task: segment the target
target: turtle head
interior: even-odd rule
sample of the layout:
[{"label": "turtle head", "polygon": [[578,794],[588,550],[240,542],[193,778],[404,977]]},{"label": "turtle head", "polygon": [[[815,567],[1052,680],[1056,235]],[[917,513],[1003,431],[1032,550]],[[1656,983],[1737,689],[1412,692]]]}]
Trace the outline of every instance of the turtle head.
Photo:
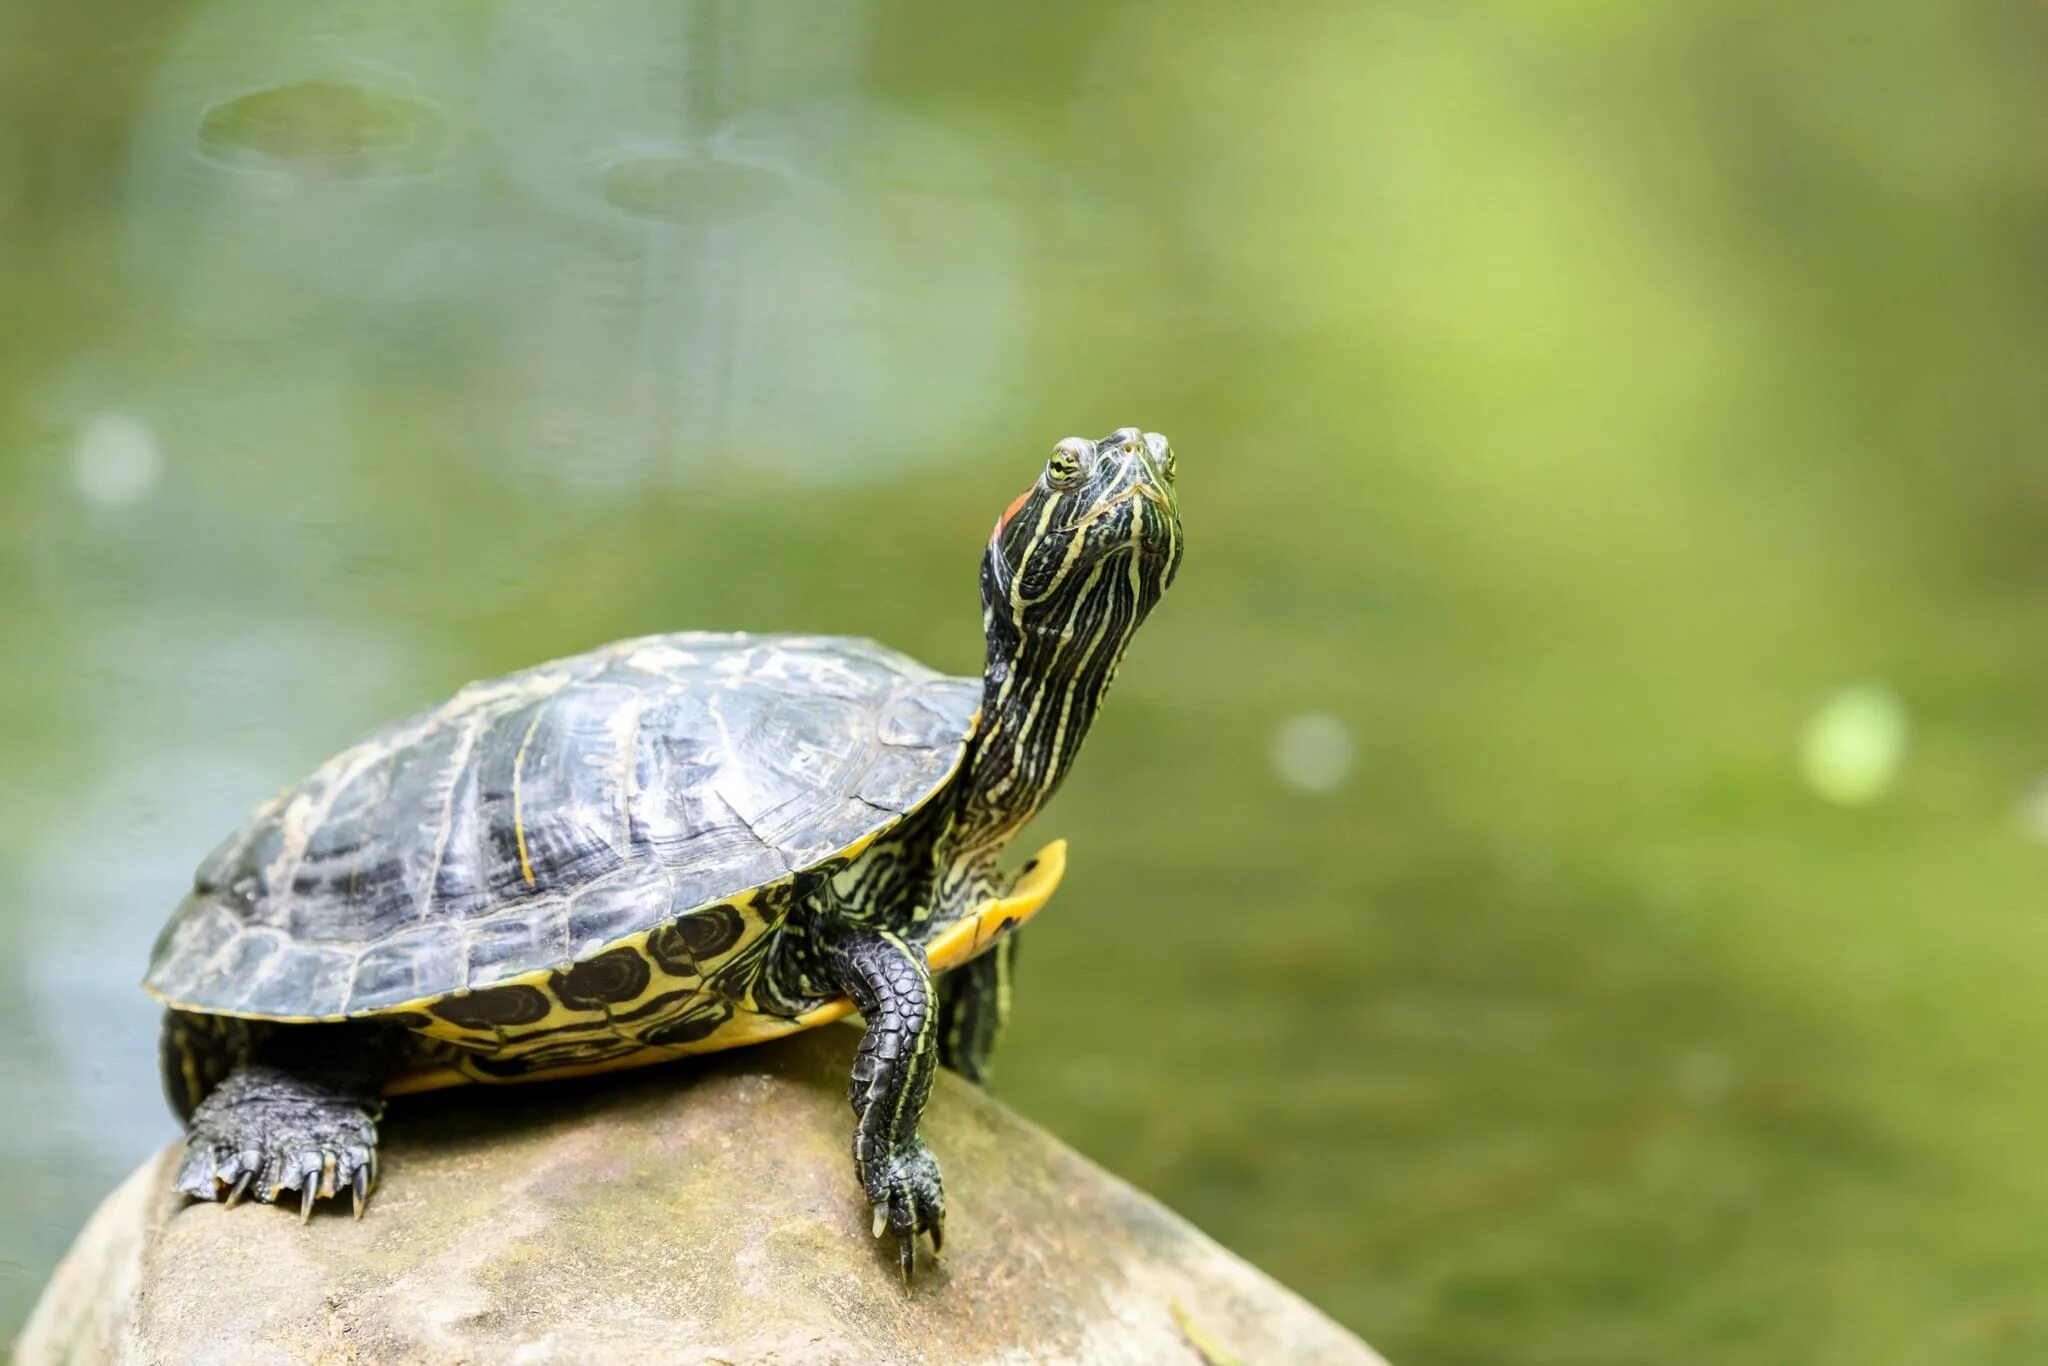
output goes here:
[{"label": "turtle head", "polygon": [[983,558],[981,578],[987,645],[983,706],[947,848],[981,879],[987,877],[1004,842],[1026,823],[1058,786],[1089,729],[1130,639],[1174,579],[1182,552],[1173,452],[1165,436],[1124,427],[1099,442],[1073,437],[1057,443],[1041,474],[999,518]]},{"label": "turtle head", "polygon": [[982,589],[992,646],[1006,627],[1018,638],[1062,642],[1065,648],[1087,647],[1081,656],[1102,655],[1111,669],[1124,644],[1170,585],[1182,555],[1182,537],[1174,486],[1176,458],[1166,437],[1126,426],[1097,442],[1075,436],[1058,442],[1039,477],[999,517],[983,562]]}]

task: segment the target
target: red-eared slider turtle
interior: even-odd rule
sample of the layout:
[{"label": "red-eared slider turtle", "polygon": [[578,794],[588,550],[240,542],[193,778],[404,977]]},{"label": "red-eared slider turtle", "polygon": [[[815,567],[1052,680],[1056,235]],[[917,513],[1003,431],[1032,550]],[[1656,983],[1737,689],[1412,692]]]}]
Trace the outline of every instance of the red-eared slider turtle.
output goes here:
[{"label": "red-eared slider turtle", "polygon": [[385,1095],[449,1085],[593,1072],[752,1043],[860,1010],[867,1024],[851,1079],[856,1174],[909,1274],[919,1232],[941,1241],[945,1205],[938,1166],[918,1132],[937,1064],[979,1080],[1009,1005],[1010,932],[1050,896],[1064,863],[1058,843],[1011,875],[997,857],[1065,776],[1131,637],[1174,577],[1182,550],[1168,441],[1127,427],[1101,442],[1069,438],[997,522],[981,563],[987,662],[982,679],[947,678],[868,640],[684,633],[629,640],[464,689],[445,704],[383,729],[263,806],[206,861],[156,944],[145,987],[167,1005],[160,1056],[167,1094],[189,1131],[177,1188],[201,1199],[314,1200],[349,1192],[359,1215],[376,1178],[376,1122]]}]

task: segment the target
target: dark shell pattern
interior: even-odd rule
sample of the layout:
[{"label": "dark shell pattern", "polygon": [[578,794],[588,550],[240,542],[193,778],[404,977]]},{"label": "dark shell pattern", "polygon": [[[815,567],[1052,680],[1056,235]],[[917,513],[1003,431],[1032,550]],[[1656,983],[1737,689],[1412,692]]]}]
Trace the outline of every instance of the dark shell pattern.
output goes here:
[{"label": "dark shell pattern", "polygon": [[956,772],[980,702],[981,680],[945,677],[879,644],[851,638],[683,633],[634,639],[466,688],[444,705],[383,729],[270,801],[208,859],[157,943],[145,986],[178,1008],[286,1021],[385,1015],[461,1048],[469,1066],[507,1074],[591,1061],[654,1044],[692,1052],[742,1010],[792,1014],[797,1005],[756,1001],[755,990],[802,876],[833,871],[927,800]]}]

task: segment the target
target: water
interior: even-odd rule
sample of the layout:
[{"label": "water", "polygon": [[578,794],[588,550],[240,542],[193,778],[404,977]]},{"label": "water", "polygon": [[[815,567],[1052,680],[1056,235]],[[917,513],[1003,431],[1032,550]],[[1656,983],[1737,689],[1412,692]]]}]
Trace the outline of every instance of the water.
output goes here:
[{"label": "water", "polygon": [[379,721],[489,674],[635,632],[700,627],[856,631],[962,672],[979,661],[973,562],[987,525],[1059,437],[1137,423],[1175,436],[1191,550],[1182,582],[1138,644],[1073,782],[1032,834],[1076,839],[1069,886],[1026,943],[1002,1095],[1407,1361],[2037,1361],[2048,1343],[2040,1254],[2043,808],[2048,756],[2044,414],[2048,209],[2037,15],[2018,5],[1678,3],[948,5],[205,3],[81,7],[31,0],[0,21],[0,1032],[0,1330],[15,1323],[96,1198],[174,1130],[155,1092],[152,1007],[132,984],[196,860],[256,801]]}]

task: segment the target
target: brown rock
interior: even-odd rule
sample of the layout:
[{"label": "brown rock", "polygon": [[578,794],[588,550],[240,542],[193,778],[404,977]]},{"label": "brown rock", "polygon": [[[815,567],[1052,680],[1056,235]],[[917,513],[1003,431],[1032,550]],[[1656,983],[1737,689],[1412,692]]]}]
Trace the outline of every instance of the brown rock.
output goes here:
[{"label": "brown rock", "polygon": [[176,1145],[145,1164],[103,1203],[54,1277],[17,1348],[21,1366],[87,1362],[886,1362],[1379,1363],[1379,1357],[1306,1304],[1160,1207],[950,1074],[942,1077],[924,1129],[948,1176],[948,1250],[906,1290],[851,1177],[845,1083],[855,1032],[836,1026],[766,1046],[601,1084],[568,1083],[395,1102],[386,1120],[382,1184],[360,1224],[337,1205],[302,1228],[291,1212],[263,1206],[182,1205],[168,1189]]}]

